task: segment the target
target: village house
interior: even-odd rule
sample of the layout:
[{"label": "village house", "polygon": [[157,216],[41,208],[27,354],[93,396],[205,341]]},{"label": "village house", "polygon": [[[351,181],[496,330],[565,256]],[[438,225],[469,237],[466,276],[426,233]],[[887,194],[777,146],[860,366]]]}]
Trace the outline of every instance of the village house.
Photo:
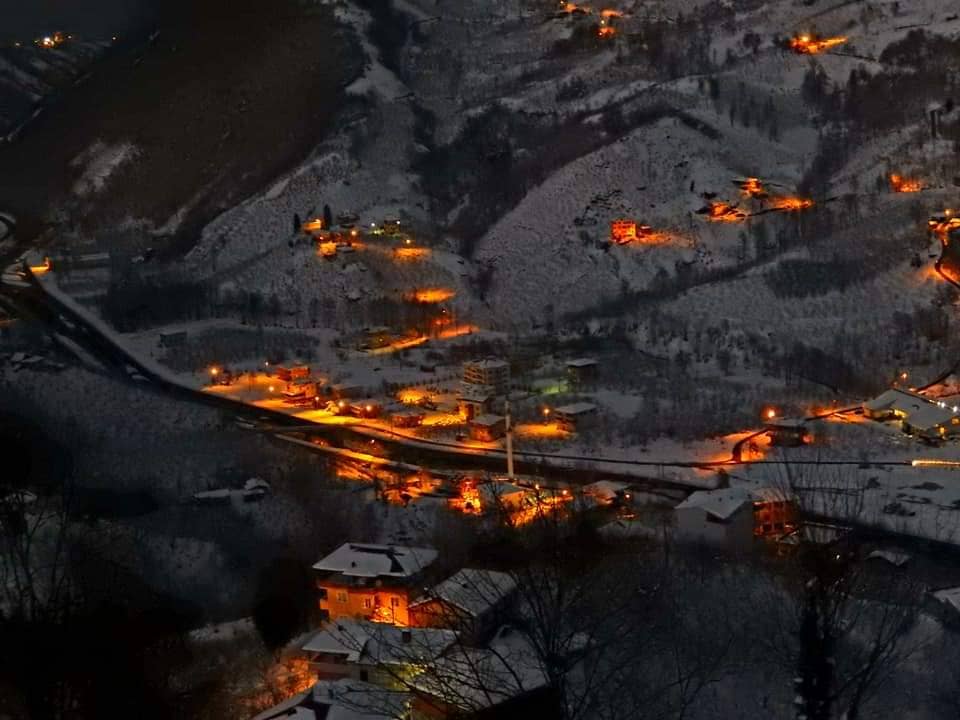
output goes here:
[{"label": "village house", "polygon": [[490,414],[484,414],[470,420],[468,424],[469,435],[472,440],[483,442],[493,442],[503,437],[506,432],[506,419],[502,416]]},{"label": "village house", "polygon": [[788,447],[798,447],[810,441],[806,423],[803,419],[787,418],[771,419],[764,423],[764,428],[773,446]]},{"label": "village house", "polygon": [[511,575],[501,572],[466,568],[427,590],[423,596],[410,605],[409,609],[412,626],[419,627],[454,628],[463,639],[474,644],[480,642],[502,623],[502,616],[516,589],[516,582]]},{"label": "village house", "polygon": [[320,681],[306,691],[295,695],[276,706],[255,716],[252,720],[395,720],[408,717],[411,698],[409,694],[386,689],[354,680]]},{"label": "village house", "polygon": [[599,364],[595,359],[589,358],[578,358],[567,361],[565,364],[568,377],[571,383],[580,387],[596,377]]},{"label": "village house", "polygon": [[560,428],[569,432],[576,432],[590,427],[595,421],[597,417],[597,406],[593,404],[585,402],[581,402],[558,407],[553,410],[553,415]]},{"label": "village house", "polygon": [[393,426],[399,428],[413,428],[421,426],[425,418],[425,413],[421,411],[408,409],[400,409],[391,413],[390,419]]},{"label": "village house", "polygon": [[375,399],[369,398],[351,400],[347,405],[346,409],[350,416],[365,419],[374,419],[380,416],[382,412],[382,403]]},{"label": "village house", "polygon": [[625,219],[616,219],[610,222],[610,236],[611,242],[618,244],[627,244],[637,239],[638,235],[638,225],[636,221]]},{"label": "village house", "polygon": [[344,679],[367,681],[386,688],[400,689],[407,678],[419,668],[432,663],[457,640],[457,633],[451,629],[432,627],[401,627],[368,621],[343,619],[328,624],[316,633],[301,648],[312,671],[321,679],[331,680]]},{"label": "village house", "polygon": [[582,487],[581,491],[585,497],[592,499],[597,505],[625,505],[630,503],[631,497],[629,490],[629,484],[624,482],[608,480],[600,480]]},{"label": "village house", "polygon": [[947,627],[955,630],[960,629],[960,587],[947,587],[939,589],[928,591],[926,605],[932,615]]},{"label": "village house", "polygon": [[357,336],[356,343],[357,350],[367,350],[378,349],[386,347],[393,341],[393,332],[389,327],[383,326],[376,326],[366,328]]},{"label": "village house", "polygon": [[318,574],[317,583],[320,613],[325,619],[362,618],[404,626],[409,624],[408,608],[411,597],[416,596],[415,587],[427,569],[437,558],[437,551],[433,549],[356,543],[346,543],[312,566]]},{"label": "village house", "polygon": [[799,525],[799,510],[795,497],[778,488],[764,487],[750,489],[750,494],[754,509],[754,535],[758,537],[780,537],[793,531]]},{"label": "village house", "polygon": [[318,386],[318,382],[308,377],[304,378],[300,378],[288,382],[282,394],[284,398],[287,402],[309,402],[319,394]]},{"label": "village house", "polygon": [[[415,677],[411,682],[414,696],[412,710],[412,720],[442,720],[452,717],[467,717],[477,720],[512,718],[551,718],[560,716],[559,699],[550,690],[549,681],[535,646],[523,632],[510,626],[502,626],[487,647],[457,646],[438,658],[431,671]],[[572,666],[586,648],[569,648],[563,660]]]},{"label": "village house", "polygon": [[476,417],[488,414],[492,408],[493,396],[488,386],[477,386],[464,384],[460,393],[457,398],[459,414],[469,422]]},{"label": "village house", "polygon": [[747,550],[752,544],[754,538],[781,538],[795,531],[799,523],[799,512],[795,499],[787,493],[777,488],[763,487],[751,488],[735,487],[694,492],[674,509],[674,517],[678,539],[689,542],[697,542],[737,551]]},{"label": "village house", "polygon": [[522,509],[531,501],[532,492],[511,482],[494,481],[481,484],[477,486],[477,492],[479,508],[482,512],[488,512],[500,510],[507,512],[514,512]]},{"label": "village house", "polygon": [[753,501],[748,491],[740,488],[725,488],[717,490],[695,492],[674,508],[675,537],[682,542],[697,543],[720,547],[734,551],[747,551],[752,545],[754,534],[754,524]]},{"label": "village house", "polygon": [[356,383],[347,382],[344,382],[333,385],[330,389],[333,398],[339,400],[348,400],[362,397],[367,391],[364,386]]},{"label": "village house", "polygon": [[878,421],[891,420],[899,420],[903,431],[929,441],[937,441],[960,434],[960,407],[941,401],[935,401],[913,392],[892,388],[873,400],[864,403],[863,410],[864,416]]},{"label": "village house", "polygon": [[463,379],[464,383],[475,386],[485,386],[491,388],[493,396],[507,396],[510,388],[510,366],[506,361],[490,359],[483,360],[466,362],[463,366]]},{"label": "village house", "polygon": [[310,366],[300,365],[298,366],[292,366],[288,368],[283,366],[276,366],[272,373],[281,381],[289,383],[296,380],[309,378],[310,374]]}]

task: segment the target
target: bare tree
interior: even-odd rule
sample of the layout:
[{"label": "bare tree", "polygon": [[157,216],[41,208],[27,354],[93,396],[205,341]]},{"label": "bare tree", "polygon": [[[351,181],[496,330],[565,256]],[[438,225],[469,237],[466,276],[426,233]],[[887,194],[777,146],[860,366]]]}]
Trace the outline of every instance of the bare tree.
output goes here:
[{"label": "bare tree", "polygon": [[866,507],[864,496],[866,487],[857,476],[835,466],[784,464],[781,468],[781,486],[797,503],[801,517],[831,518],[832,526],[800,526],[792,556],[774,577],[776,589],[769,598],[774,611],[767,615],[770,624],[767,642],[776,647],[782,660],[795,669],[796,710],[798,719],[823,720],[840,717],[852,720],[860,716],[881,683],[898,669],[927,639],[914,630],[924,587],[903,572],[884,572],[868,563],[863,542],[842,523],[862,524]]}]

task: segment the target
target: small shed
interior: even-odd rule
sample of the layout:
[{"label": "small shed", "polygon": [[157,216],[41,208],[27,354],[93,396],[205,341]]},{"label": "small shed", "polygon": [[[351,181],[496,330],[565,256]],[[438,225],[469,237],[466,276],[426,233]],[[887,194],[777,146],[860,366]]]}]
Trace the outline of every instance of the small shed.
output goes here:
[{"label": "small shed", "polygon": [[379,417],[382,413],[382,404],[377,399],[370,398],[352,400],[349,405],[349,411],[352,416],[359,418],[371,419]]},{"label": "small shed", "polygon": [[424,413],[416,410],[402,409],[391,414],[391,421],[394,426],[400,428],[409,428],[418,427],[422,424],[425,417]]},{"label": "small shed", "polygon": [[595,500],[598,505],[608,505],[627,504],[630,500],[629,483],[609,480],[601,480],[596,482],[583,486],[582,490],[583,494]]},{"label": "small shed", "polygon": [[469,423],[469,435],[471,439],[483,442],[492,442],[504,437],[506,430],[506,419],[502,416],[490,414],[485,414],[474,418]]},{"label": "small shed", "polygon": [[582,430],[590,426],[596,420],[597,414],[597,406],[591,403],[584,402],[580,402],[555,408],[554,413],[557,422],[562,429],[571,432]]},{"label": "small shed", "polygon": [[471,386],[465,385],[457,400],[458,408],[461,415],[469,421],[475,418],[486,414],[490,412],[493,397],[491,392],[485,386]]},{"label": "small shed", "polygon": [[599,364],[597,360],[590,358],[577,358],[565,362],[568,377],[573,383],[580,384],[595,378]]},{"label": "small shed", "polygon": [[798,447],[808,442],[809,434],[806,421],[801,418],[785,418],[771,420],[765,423],[764,427],[772,445],[784,447]]}]

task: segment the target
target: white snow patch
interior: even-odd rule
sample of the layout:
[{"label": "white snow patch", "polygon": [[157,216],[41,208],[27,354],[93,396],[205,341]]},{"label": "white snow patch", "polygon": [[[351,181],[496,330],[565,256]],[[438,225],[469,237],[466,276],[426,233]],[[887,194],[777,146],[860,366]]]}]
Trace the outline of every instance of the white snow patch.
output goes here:
[{"label": "white snow patch", "polygon": [[112,174],[122,165],[127,162],[135,159],[139,152],[135,145],[126,142],[113,145],[109,145],[99,140],[71,161],[70,166],[76,168],[85,168],[81,176],[73,186],[73,194],[83,197],[101,191]]}]

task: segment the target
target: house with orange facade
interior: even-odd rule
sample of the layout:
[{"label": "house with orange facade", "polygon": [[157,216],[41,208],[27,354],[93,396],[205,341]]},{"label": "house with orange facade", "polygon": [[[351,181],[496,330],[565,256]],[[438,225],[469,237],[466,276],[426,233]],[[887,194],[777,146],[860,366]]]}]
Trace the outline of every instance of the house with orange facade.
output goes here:
[{"label": "house with orange facade", "polygon": [[318,575],[316,582],[319,593],[319,608],[324,620],[337,620],[343,618],[364,619],[404,626],[411,624],[408,609],[411,600],[418,594],[426,571],[439,555],[435,549],[357,543],[345,543],[313,566]]}]

